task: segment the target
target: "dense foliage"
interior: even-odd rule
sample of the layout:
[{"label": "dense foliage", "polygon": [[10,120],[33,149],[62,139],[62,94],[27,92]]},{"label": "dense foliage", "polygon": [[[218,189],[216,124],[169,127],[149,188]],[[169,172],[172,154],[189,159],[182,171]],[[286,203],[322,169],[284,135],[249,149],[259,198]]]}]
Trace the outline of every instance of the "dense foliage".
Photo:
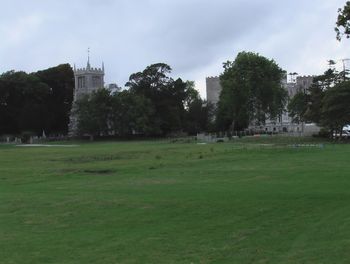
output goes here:
[{"label": "dense foliage", "polygon": [[305,114],[307,110],[308,102],[308,95],[302,91],[299,91],[298,93],[294,95],[294,96],[290,101],[288,105],[288,111],[289,115],[292,119],[293,122],[297,123],[304,122],[305,120]]},{"label": "dense foliage", "polygon": [[69,64],[62,64],[55,67],[50,68],[42,71],[38,71],[35,75],[39,77],[41,81],[47,84],[50,88],[51,95],[48,99],[48,110],[51,114],[50,127],[47,132],[54,133],[66,134],[67,132],[70,113],[71,108],[73,99],[74,79],[74,75],[72,69]]},{"label": "dense foliage", "polygon": [[87,95],[77,102],[75,112],[78,119],[78,131],[80,135],[89,134],[90,136],[105,135],[116,135],[120,136],[139,135],[155,135],[160,136],[185,133],[194,134],[208,129],[211,111],[211,106],[206,104],[200,97],[198,93],[194,88],[193,82],[185,82],[180,79],[174,80],[168,76],[171,72],[171,67],[163,63],[159,63],[148,66],[144,71],[132,74],[126,86],[130,88],[121,92],[112,93],[105,89],[101,89],[89,95]]},{"label": "dense foliage", "polygon": [[10,71],[0,75],[0,134],[18,134],[24,131],[29,131],[38,135],[44,132],[54,134],[63,134],[67,132],[69,113],[71,106],[74,84],[72,68],[68,64],[64,64],[56,67],[30,74],[23,72]]},{"label": "dense foliage", "polygon": [[338,72],[331,66],[324,74],[314,77],[313,83],[309,89],[309,90],[304,93],[303,91],[298,92],[290,101],[288,105],[289,114],[293,119],[294,122],[313,122],[326,129],[330,132],[331,136],[335,130],[341,133],[342,129],[345,125],[350,124],[349,114],[350,112],[350,107],[349,103],[350,99],[350,83],[345,71]]},{"label": "dense foliage", "polygon": [[339,131],[340,134],[342,134],[343,127],[348,124],[350,124],[350,104],[349,106],[350,98],[350,81],[345,81],[335,85],[335,86],[331,88],[326,91],[322,102],[321,123],[324,126],[328,127],[332,131]]},{"label": "dense foliage", "polygon": [[241,130],[247,128],[249,124],[254,123],[259,124],[264,123],[267,118],[275,119],[283,111],[286,98],[286,92],[282,87],[281,81],[283,77],[284,73],[280,67],[275,62],[257,54],[249,52],[240,52],[237,56],[234,62],[229,61],[224,64],[224,72],[220,77],[222,89],[218,106],[217,119],[218,128],[222,130],[226,130],[230,128],[236,130]]}]

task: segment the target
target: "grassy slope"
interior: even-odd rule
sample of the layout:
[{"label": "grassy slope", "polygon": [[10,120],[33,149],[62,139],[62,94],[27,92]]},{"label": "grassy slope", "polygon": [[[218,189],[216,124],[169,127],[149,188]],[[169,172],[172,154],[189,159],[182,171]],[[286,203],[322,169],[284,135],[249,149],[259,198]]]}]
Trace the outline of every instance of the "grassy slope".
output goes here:
[{"label": "grassy slope", "polygon": [[22,148],[0,145],[0,263],[347,263],[350,258],[350,145],[328,145],[324,148],[275,148],[259,145],[244,147],[232,143],[203,145],[156,142],[134,142],[130,143],[102,143],[84,144],[76,148]]}]

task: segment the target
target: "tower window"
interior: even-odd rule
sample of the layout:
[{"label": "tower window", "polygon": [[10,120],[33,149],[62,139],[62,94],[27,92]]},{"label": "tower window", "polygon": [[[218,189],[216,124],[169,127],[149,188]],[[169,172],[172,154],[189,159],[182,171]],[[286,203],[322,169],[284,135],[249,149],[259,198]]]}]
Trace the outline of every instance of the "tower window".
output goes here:
[{"label": "tower window", "polygon": [[101,83],[101,78],[98,76],[93,76],[92,80],[93,84],[93,87],[98,88],[101,86],[102,86]]},{"label": "tower window", "polygon": [[78,88],[85,88],[86,86],[85,78],[83,75],[82,77],[78,77]]}]

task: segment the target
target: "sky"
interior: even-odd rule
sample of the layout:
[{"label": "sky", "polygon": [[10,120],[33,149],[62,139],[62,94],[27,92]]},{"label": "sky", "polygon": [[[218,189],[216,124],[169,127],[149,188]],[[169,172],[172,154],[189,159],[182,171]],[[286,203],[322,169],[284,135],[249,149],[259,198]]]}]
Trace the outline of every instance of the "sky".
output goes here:
[{"label": "sky", "polygon": [[343,59],[350,58],[350,40],[337,41],[334,30],[338,7],[343,7],[346,0],[202,0],[0,0],[1,13],[0,18],[0,73],[10,70],[20,70],[31,72],[55,66],[62,63],[69,63],[78,67],[86,67],[88,47],[90,50],[90,62],[93,67],[100,67],[103,60],[105,67],[105,83],[118,83],[122,88],[132,73],[141,71],[150,64],[161,62],[166,63],[173,68],[172,77],[195,81],[196,87],[205,99],[205,77],[218,75],[223,71],[222,64],[228,60],[233,61],[239,51],[252,51],[276,61],[279,66],[288,72],[296,72],[300,75],[315,75],[323,73],[327,68],[327,60],[334,59],[340,67]]}]

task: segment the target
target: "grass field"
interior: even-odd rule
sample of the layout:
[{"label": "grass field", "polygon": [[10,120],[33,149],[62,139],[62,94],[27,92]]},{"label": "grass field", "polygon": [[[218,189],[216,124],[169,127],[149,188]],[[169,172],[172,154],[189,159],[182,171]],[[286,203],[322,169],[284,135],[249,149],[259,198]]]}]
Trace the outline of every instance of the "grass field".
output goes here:
[{"label": "grass field", "polygon": [[282,140],[254,139],[228,143],[199,145],[194,142],[187,143],[163,141],[82,143],[75,147],[37,147],[27,148],[0,144],[0,263],[332,263],[350,263],[350,144],[326,144],[322,147],[292,147],[293,139],[287,143]]}]

